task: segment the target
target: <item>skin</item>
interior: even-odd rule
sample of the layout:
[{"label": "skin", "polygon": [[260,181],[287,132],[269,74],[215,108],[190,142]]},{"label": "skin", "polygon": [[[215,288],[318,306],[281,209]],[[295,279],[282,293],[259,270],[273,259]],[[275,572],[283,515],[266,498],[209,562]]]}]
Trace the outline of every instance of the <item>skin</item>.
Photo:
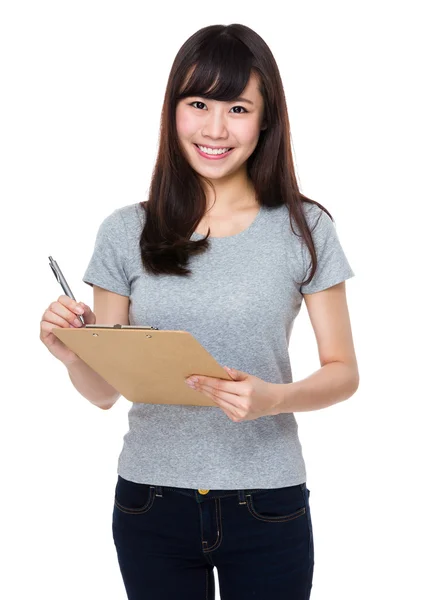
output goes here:
[{"label": "skin", "polygon": [[[193,169],[200,175],[212,180],[215,190],[215,195],[208,183],[204,182],[209,217],[217,219],[227,217],[248,207],[258,207],[253,187],[247,175],[246,161],[253,152],[258,142],[260,134],[263,129],[264,100],[259,90],[259,78],[253,73],[240,96],[252,102],[238,101],[224,102],[202,98],[198,96],[185,98],[179,102],[176,108],[176,124],[179,140]],[[235,147],[234,151],[222,160],[212,161],[200,156],[194,144],[212,147]]]}]

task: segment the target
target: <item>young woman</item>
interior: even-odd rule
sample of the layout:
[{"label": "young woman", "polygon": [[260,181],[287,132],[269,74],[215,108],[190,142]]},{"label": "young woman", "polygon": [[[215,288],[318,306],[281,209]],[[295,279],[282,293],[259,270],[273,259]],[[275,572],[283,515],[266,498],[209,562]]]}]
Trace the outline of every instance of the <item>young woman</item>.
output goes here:
[{"label": "young woman", "polygon": [[[171,70],[163,104],[159,150],[147,202],[120,207],[101,222],[93,254],[83,278],[94,290],[94,313],[84,304],[86,322],[139,324],[152,324],[160,329],[190,331],[231,375],[231,381],[197,375],[196,389],[213,400],[216,407],[137,403],[129,410],[129,427],[119,459],[113,516],[113,533],[119,564],[129,600],[148,598],[194,600],[215,598],[214,566],[217,570],[222,600],[270,599],[303,600],[310,598],[314,564],[314,548],[307,476],[294,412],[321,409],[349,397],[357,390],[359,379],[346,300],[345,280],[354,276],[327,210],[300,193],[294,172],[287,107],[279,71],[271,51],[259,35],[245,25],[207,26],[190,37],[180,48]],[[292,327],[304,298],[318,344],[321,369],[304,380],[293,383],[288,348]],[[97,404],[109,409],[120,395],[73,355],[61,355],[78,390]],[[76,314],[76,303],[62,295],[44,320],[67,327]]]}]

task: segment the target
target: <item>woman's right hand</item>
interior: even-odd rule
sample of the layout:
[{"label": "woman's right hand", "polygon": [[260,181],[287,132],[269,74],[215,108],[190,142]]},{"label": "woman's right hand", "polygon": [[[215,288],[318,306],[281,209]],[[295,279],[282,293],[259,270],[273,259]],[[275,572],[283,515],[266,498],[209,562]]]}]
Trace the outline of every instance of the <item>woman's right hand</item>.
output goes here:
[{"label": "woman's right hand", "polygon": [[[91,311],[90,307],[82,303],[78,303],[66,295],[61,295],[58,300],[51,303],[42,316],[40,327],[40,339],[50,352],[50,353],[67,366],[79,359],[78,355],[65,345],[52,331],[53,328],[77,328],[83,326],[77,315],[83,315],[85,324],[96,324],[96,315]],[[83,312],[78,312],[77,307],[82,307]]]}]

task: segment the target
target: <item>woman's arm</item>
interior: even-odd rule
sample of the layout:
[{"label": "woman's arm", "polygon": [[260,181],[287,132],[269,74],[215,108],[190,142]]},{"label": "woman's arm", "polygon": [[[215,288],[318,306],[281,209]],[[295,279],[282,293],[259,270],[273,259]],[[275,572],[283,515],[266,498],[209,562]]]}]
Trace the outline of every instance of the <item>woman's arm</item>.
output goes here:
[{"label": "woman's arm", "polygon": [[310,376],[302,380],[288,384],[280,384],[280,408],[279,413],[286,413],[316,410],[325,408],[350,397],[355,393],[359,385],[359,375],[346,296],[345,281],[321,291],[311,294],[303,294],[317,342],[321,368]]}]

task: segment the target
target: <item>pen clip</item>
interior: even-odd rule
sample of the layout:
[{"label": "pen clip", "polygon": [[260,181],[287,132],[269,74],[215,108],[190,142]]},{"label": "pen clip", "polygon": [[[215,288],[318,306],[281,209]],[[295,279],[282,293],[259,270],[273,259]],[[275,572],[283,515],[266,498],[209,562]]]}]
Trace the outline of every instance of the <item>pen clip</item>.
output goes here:
[{"label": "pen clip", "polygon": [[58,274],[52,264],[50,262],[50,266],[53,271],[54,274],[58,282],[60,283],[60,279]]},{"label": "pen clip", "polygon": [[58,269],[56,263],[52,257],[50,255],[49,257],[50,262],[49,264],[58,282],[61,283],[59,274]]}]

